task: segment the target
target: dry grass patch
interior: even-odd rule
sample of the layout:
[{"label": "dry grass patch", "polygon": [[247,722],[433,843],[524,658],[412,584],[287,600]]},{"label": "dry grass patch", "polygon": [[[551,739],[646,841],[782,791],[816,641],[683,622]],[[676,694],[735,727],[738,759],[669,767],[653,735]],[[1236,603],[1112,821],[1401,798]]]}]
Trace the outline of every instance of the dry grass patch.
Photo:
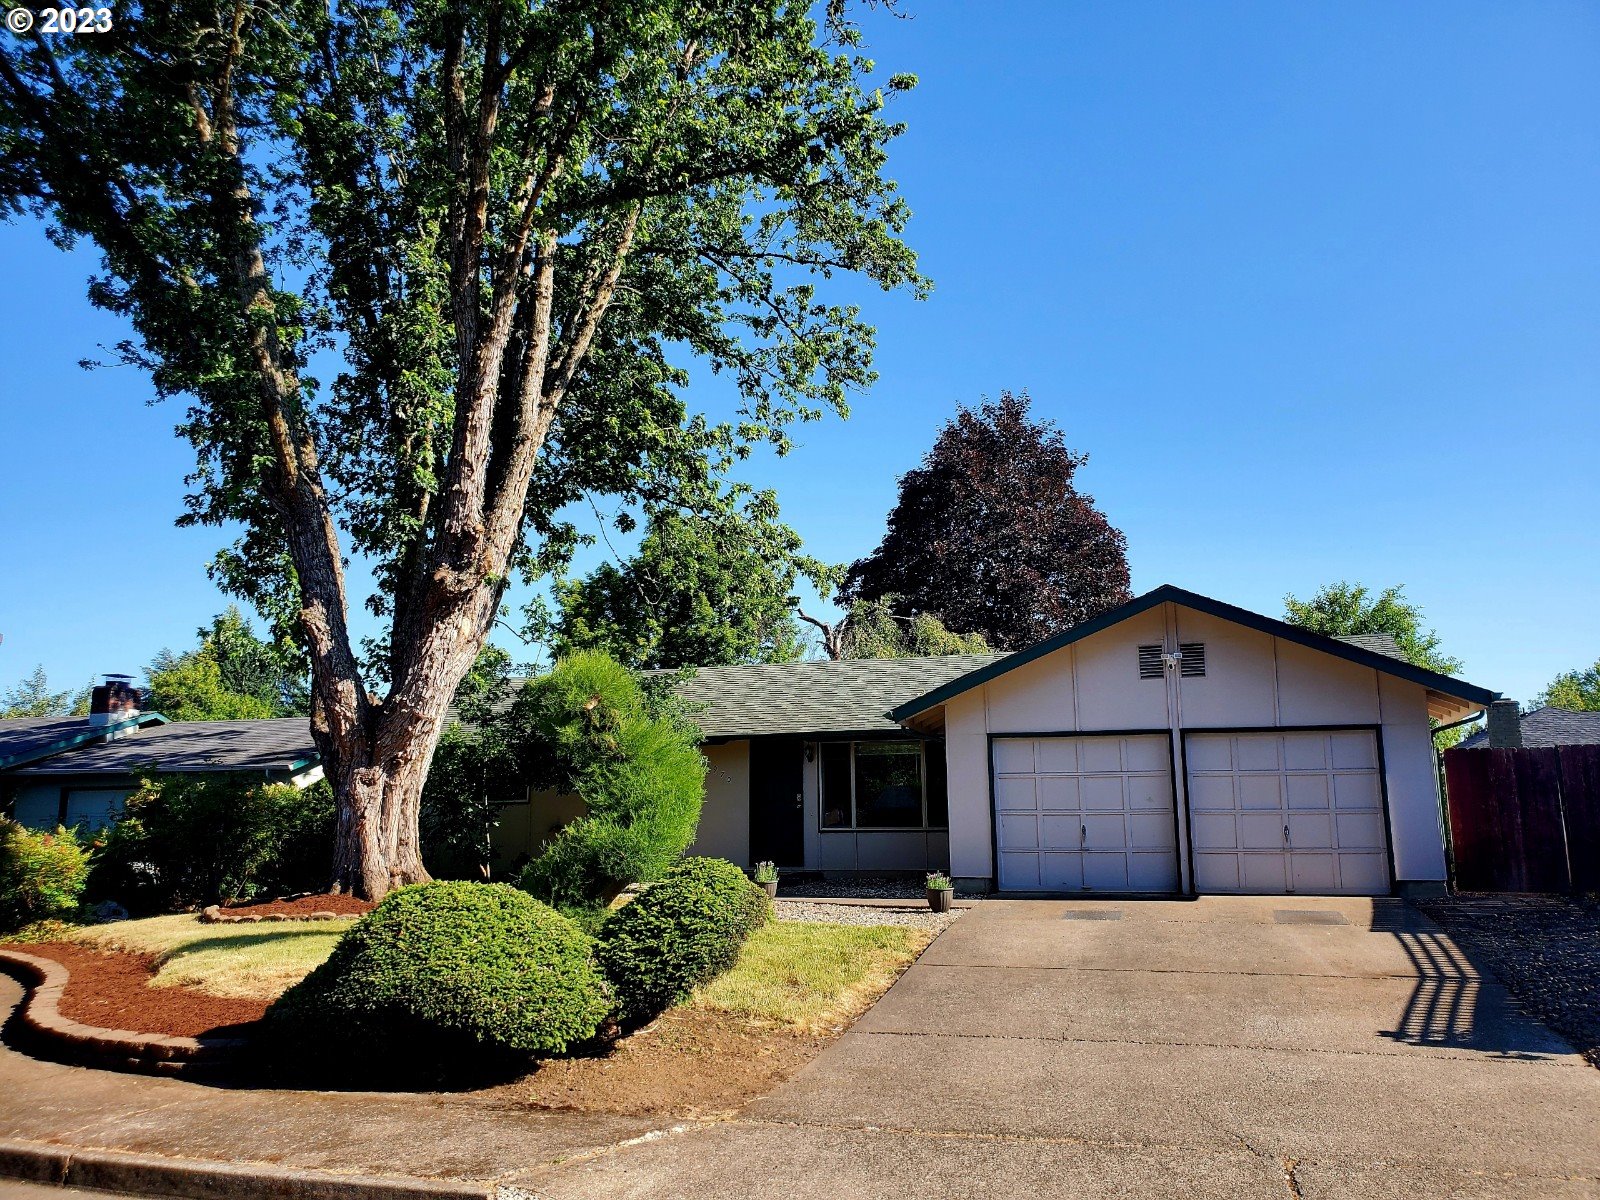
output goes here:
[{"label": "dry grass patch", "polygon": [[341,935],[354,923],[352,919],[323,921],[313,924],[289,922],[235,926],[201,923],[195,915],[179,914],[84,928],[71,935],[74,941],[105,950],[122,950],[152,956],[158,966],[152,985],[193,988],[215,997],[272,1001],[326,959]]},{"label": "dry grass patch", "polygon": [[749,938],[734,968],[697,991],[689,1005],[695,1008],[809,1032],[836,1031],[874,1003],[931,941],[933,934],[921,929],[891,926],[864,926],[811,922],[771,921]]}]

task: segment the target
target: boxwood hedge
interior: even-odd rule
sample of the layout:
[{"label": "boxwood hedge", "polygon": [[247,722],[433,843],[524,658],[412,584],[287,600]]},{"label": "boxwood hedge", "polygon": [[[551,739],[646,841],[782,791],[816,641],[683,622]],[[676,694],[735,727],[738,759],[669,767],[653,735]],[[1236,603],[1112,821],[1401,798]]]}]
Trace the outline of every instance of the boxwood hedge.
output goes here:
[{"label": "boxwood hedge", "polygon": [[766,920],[771,907],[764,891],[751,883],[740,869],[725,860],[693,858],[684,860],[607,921],[598,934],[597,958],[616,995],[618,1015],[625,1022],[638,1023],[687,998],[694,988],[727,970],[736,960],[746,937]]},{"label": "boxwood hedge", "polygon": [[589,1039],[612,1009],[612,998],[593,958],[594,942],[565,917],[516,888],[498,884],[438,882],[397,889],[345,934],[329,959],[274,1003],[266,1016],[264,1045],[279,1070],[354,1079],[423,1077],[512,1067]]}]

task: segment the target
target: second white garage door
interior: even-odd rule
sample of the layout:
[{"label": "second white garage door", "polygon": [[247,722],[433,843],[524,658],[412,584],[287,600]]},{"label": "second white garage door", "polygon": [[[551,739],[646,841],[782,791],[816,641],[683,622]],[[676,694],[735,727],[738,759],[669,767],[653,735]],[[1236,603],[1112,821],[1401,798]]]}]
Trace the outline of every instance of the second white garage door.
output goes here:
[{"label": "second white garage door", "polygon": [[1175,892],[1179,888],[1170,754],[1166,735],[997,738],[993,744],[999,889],[1080,892]]},{"label": "second white garage door", "polygon": [[1189,735],[1184,745],[1196,892],[1387,894],[1391,887],[1376,735],[1369,730]]}]

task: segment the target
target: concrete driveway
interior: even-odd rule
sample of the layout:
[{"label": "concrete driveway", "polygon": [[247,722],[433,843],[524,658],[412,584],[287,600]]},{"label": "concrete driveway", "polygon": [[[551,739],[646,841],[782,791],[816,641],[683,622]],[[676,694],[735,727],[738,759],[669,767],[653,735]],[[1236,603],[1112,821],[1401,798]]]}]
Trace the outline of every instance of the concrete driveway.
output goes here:
[{"label": "concrete driveway", "polygon": [[1600,1197],[1600,1074],[1475,969],[1435,926],[1397,901],[1219,897],[1190,902],[987,901],[953,925],[855,1028],[796,1077],[735,1122],[678,1130],[529,1178],[524,1185],[541,1197],[783,1194],[787,1197],[970,1196],[1316,1198],[1329,1197]]}]

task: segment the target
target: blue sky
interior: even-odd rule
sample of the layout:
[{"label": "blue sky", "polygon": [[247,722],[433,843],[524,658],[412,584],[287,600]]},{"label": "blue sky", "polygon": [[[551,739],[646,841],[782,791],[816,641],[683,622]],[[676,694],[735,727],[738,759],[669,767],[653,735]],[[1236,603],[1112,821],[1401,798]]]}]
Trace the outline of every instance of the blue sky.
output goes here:
[{"label": "blue sky", "polygon": [[[915,213],[909,236],[936,288],[926,303],[850,288],[880,329],[879,382],[848,419],[805,427],[789,459],[757,458],[746,477],[778,490],[787,517],[819,557],[847,561],[875,545],[900,472],[913,466],[956,405],[1022,387],[1091,459],[1079,480],[1127,536],[1136,591],[1168,581],[1276,616],[1285,592],[1307,595],[1333,579],[1404,584],[1473,681],[1527,700],[1556,673],[1600,656],[1600,119],[1600,8],[1587,4],[972,4],[905,0],[907,19],[871,18],[871,49],[886,70],[917,72],[922,86],[896,104],[910,128],[890,160]],[[181,646],[225,602],[203,575],[219,531],[174,529],[190,452],[171,435],[177,404],[149,407],[149,382],[126,367],[83,373],[76,363],[126,332],[83,299],[90,255],[62,256],[27,222],[0,228],[0,430],[0,688],[43,662],[58,687],[77,686],[99,671],[138,670],[161,645]]]}]

